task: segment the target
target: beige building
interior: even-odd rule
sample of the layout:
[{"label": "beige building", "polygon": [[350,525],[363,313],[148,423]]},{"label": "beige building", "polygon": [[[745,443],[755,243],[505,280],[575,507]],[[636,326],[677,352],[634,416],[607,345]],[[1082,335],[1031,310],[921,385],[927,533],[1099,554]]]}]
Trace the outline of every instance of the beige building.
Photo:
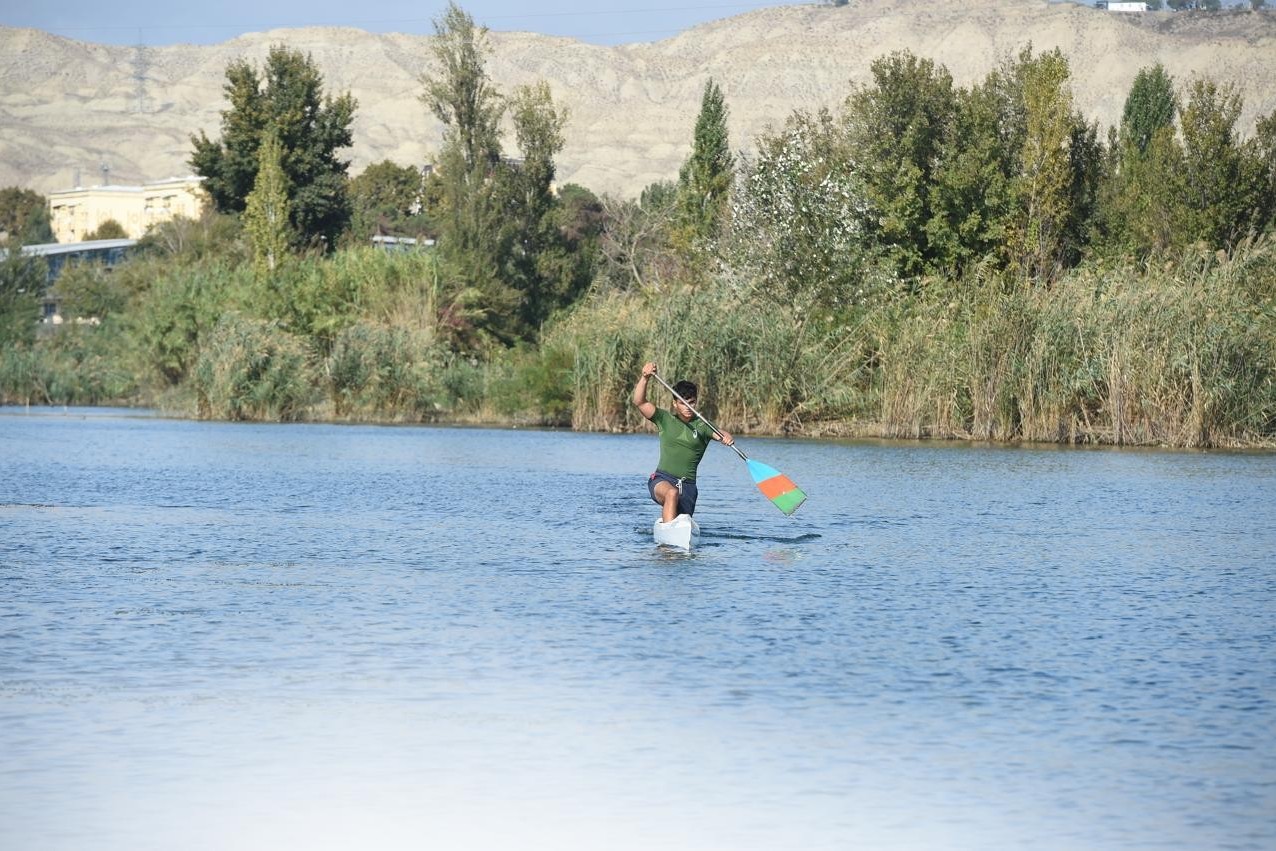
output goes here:
[{"label": "beige building", "polygon": [[123,227],[129,238],[137,239],[143,236],[151,225],[177,217],[198,218],[203,210],[206,197],[201,189],[202,177],[190,176],[147,183],[137,186],[97,186],[56,192],[49,195],[51,225],[57,241],[63,243],[81,241],[107,220],[114,219]]}]

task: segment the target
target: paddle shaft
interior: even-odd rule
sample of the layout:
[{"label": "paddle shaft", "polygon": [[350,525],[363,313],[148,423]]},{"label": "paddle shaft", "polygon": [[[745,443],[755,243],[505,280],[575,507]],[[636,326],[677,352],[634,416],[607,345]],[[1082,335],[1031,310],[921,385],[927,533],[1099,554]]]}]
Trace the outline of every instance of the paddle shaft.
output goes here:
[{"label": "paddle shaft", "polygon": [[[722,435],[721,431],[710,421],[696,410],[688,401],[679,394],[657,373],[652,372],[652,376],[679,401],[683,403],[694,415],[708,425],[721,440]],[[730,446],[743,460],[748,461],[747,457],[733,442]]]}]

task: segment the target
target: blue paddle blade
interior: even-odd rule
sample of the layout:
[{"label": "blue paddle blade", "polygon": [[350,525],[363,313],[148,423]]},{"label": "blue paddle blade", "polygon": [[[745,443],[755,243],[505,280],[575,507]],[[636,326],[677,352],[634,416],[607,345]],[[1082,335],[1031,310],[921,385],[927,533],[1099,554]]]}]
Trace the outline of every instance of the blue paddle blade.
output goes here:
[{"label": "blue paddle blade", "polygon": [[754,482],[757,484],[780,475],[779,471],[765,464],[750,458],[747,462],[748,468]]}]

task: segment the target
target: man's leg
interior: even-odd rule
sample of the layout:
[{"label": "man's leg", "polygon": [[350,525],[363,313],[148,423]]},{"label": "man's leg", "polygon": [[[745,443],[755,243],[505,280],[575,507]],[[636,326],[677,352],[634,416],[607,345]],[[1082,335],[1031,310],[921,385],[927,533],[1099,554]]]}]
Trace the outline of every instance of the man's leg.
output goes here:
[{"label": "man's leg", "polygon": [[655,501],[662,505],[662,522],[670,523],[677,515],[679,493],[677,487],[668,481],[660,481],[655,486],[653,492]]}]

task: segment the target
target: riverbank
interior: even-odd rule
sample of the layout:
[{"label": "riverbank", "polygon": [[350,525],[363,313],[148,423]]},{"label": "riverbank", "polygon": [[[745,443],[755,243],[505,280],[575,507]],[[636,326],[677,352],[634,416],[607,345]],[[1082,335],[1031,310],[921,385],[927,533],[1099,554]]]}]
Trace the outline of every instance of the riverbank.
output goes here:
[{"label": "riverbank", "polygon": [[355,293],[299,320],[299,304],[260,286],[242,266],[207,264],[161,269],[143,262],[79,282],[122,289],[118,308],[97,325],[64,325],[52,334],[0,351],[0,402],[11,404],[130,405],[154,407],[172,416],[234,421],[308,421],[562,427],[589,432],[636,432],[646,427],[628,401],[642,362],[655,359],[666,376],[697,380],[706,416],[738,435],[969,440],[976,442],[1262,448],[1276,447],[1276,249],[1261,240],[1230,253],[1192,252],[1172,262],[1087,264],[1044,286],[1003,271],[980,269],[960,278],[885,283],[838,307],[813,309],[727,276],[662,290],[598,289],[545,325],[535,345],[467,347],[465,327],[431,283],[434,268],[429,257],[385,258],[366,251],[307,263],[317,289]]},{"label": "riverbank", "polygon": [[[995,440],[965,435],[901,434],[881,423],[847,422],[806,423],[788,431],[743,429],[734,432],[740,438],[787,439],[821,442],[867,441],[887,444],[938,443],[1035,448],[1092,446],[1155,449],[1208,449],[1265,452],[1276,451],[1276,439],[1228,442],[1209,447],[1188,447],[1159,443],[1118,443],[1113,434],[1073,440],[1044,442],[1012,439]],[[649,434],[649,427],[641,422],[610,430],[591,429],[549,424],[529,417],[486,417],[472,416],[424,419],[317,416],[293,422],[319,425],[404,427],[419,426],[468,429],[526,430],[589,434]],[[95,406],[71,405],[21,405],[1,404],[0,416],[34,416],[148,418],[212,422],[228,422],[203,418],[184,410],[115,404]],[[258,420],[241,422],[274,422]]]}]

